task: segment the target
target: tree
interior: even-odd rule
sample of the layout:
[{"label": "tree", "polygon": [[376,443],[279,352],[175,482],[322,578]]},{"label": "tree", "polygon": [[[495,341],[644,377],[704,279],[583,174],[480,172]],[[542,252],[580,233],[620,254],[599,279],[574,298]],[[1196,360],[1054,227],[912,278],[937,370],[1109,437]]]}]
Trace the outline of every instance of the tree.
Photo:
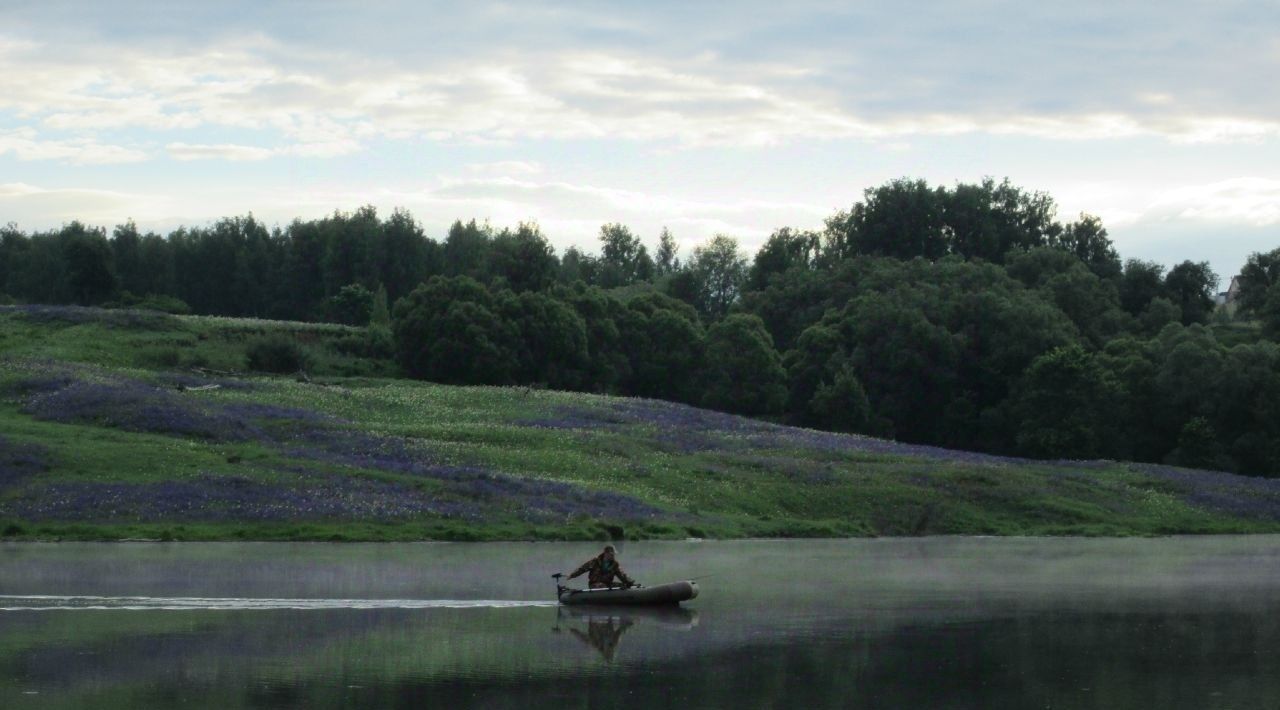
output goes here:
[{"label": "tree", "polygon": [[1056,206],[1050,196],[1040,192],[1028,193],[1013,185],[1007,178],[998,184],[991,178],[986,178],[979,184],[958,184],[945,199],[944,221],[949,232],[949,252],[968,258],[979,258],[995,263],[1002,263],[1007,253],[1015,249],[1029,249],[1046,245],[1057,238],[1062,228],[1055,220]]},{"label": "tree", "polygon": [[945,412],[955,392],[960,354],[957,339],[944,328],[929,321],[919,309],[913,308],[901,297],[867,294],[851,304],[840,319],[841,328],[852,347],[850,361],[859,379],[864,385],[873,410],[890,427],[881,433],[911,441],[928,443],[941,442],[944,437],[943,418],[940,413]]},{"label": "tree", "polygon": [[1036,359],[1026,371],[1019,386],[1014,405],[1018,423],[1017,444],[1022,454],[1043,458],[1096,458],[1114,451],[1114,414],[1124,395],[1122,389],[1094,359],[1091,355],[1078,345],[1069,345],[1054,350]]},{"label": "tree", "polygon": [[1255,310],[1261,322],[1264,335],[1273,340],[1280,340],[1280,288],[1272,288],[1267,292],[1267,296],[1261,307]]},{"label": "tree", "polygon": [[1239,293],[1237,297],[1240,310],[1248,313],[1257,312],[1265,305],[1270,288],[1280,281],[1280,248],[1267,252],[1257,252],[1250,255],[1238,278]]},{"label": "tree", "polygon": [[704,405],[717,409],[752,416],[776,414],[782,411],[787,399],[786,374],[771,338],[762,321],[754,315],[734,314],[712,326],[707,333],[705,378],[702,385]]},{"label": "tree", "polygon": [[552,292],[555,296],[572,307],[583,320],[586,330],[588,360],[584,388],[605,392],[615,392],[624,383],[628,383],[631,378],[631,366],[619,323],[625,319],[626,307],[617,299],[607,294],[599,288],[578,282],[571,288],[559,288]]},{"label": "tree", "polygon": [[498,310],[503,320],[512,324],[519,335],[515,345],[518,363],[515,381],[527,384],[540,383],[556,389],[582,389],[587,384],[585,378],[588,362],[587,330],[584,321],[572,307],[548,295],[528,291],[517,294],[505,293],[500,295]]},{"label": "tree", "polygon": [[808,405],[808,413],[813,419],[823,422],[825,428],[845,432],[859,432],[872,431],[873,416],[866,392],[858,378],[854,368],[846,361],[828,378],[820,382]]},{"label": "tree", "polygon": [[365,326],[369,324],[375,303],[375,294],[359,284],[351,284],[344,287],[336,294],[326,300],[325,309],[327,319],[331,322],[354,326]]},{"label": "tree", "polygon": [[678,256],[679,246],[667,228],[663,227],[659,239],[659,246],[654,258],[655,276],[663,276],[678,271],[681,265]]},{"label": "tree", "polygon": [[91,229],[74,220],[60,231],[66,264],[68,283],[72,297],[76,303],[83,305],[97,304],[110,298],[116,291],[118,284],[113,267],[111,250],[102,228]]},{"label": "tree", "polygon": [[598,281],[603,288],[614,288],[652,279],[654,265],[640,239],[622,224],[611,223],[601,226],[599,238],[602,247],[600,255]]},{"label": "tree", "polygon": [[130,220],[124,224],[118,225],[114,228],[110,243],[113,261],[121,290],[140,296],[150,293],[146,288],[146,276],[141,259],[141,247],[142,239],[134,222]]},{"label": "tree", "polygon": [[1156,297],[1151,300],[1146,308],[1138,318],[1144,332],[1150,335],[1155,335],[1162,331],[1168,324],[1180,322],[1181,310],[1173,301],[1162,297]]},{"label": "tree", "polygon": [[422,228],[407,210],[397,209],[381,224],[381,243],[374,253],[377,262],[378,282],[385,290],[388,301],[392,303],[407,294],[422,281],[432,275],[438,274],[443,266],[435,261],[440,257],[436,252],[438,245],[425,237]]},{"label": "tree", "polygon": [[1214,298],[1219,280],[1207,262],[1192,262],[1187,260],[1173,267],[1165,278],[1165,291],[1180,310],[1181,322],[1185,325],[1196,323],[1205,323],[1215,307]]},{"label": "tree", "polygon": [[789,228],[783,228],[774,232],[756,254],[749,272],[745,287],[749,290],[762,290],[768,286],[770,278],[794,268],[808,269],[815,267],[820,250],[820,236],[817,232],[793,230]]},{"label": "tree", "polygon": [[694,403],[698,401],[701,389],[698,379],[703,370],[703,353],[705,345],[705,333],[695,312],[688,305],[658,293],[649,293],[631,300],[618,315],[619,338],[628,355],[630,375],[624,388],[628,394]]},{"label": "tree", "polygon": [[489,273],[515,292],[544,290],[554,282],[558,266],[554,250],[536,223],[521,222],[515,231],[504,230],[492,239],[489,252]]},{"label": "tree", "polygon": [[1154,298],[1167,297],[1164,282],[1164,267],[1153,262],[1131,259],[1125,262],[1124,268],[1119,287],[1119,292],[1121,307],[1135,317],[1143,313]]},{"label": "tree", "polygon": [[1050,246],[1069,252],[1085,263],[1094,274],[1103,279],[1110,280],[1119,277],[1122,272],[1120,259],[1099,218],[1093,215],[1081,214],[1078,221],[1065,226],[1061,232],[1050,239]]},{"label": "tree", "polygon": [[411,377],[453,384],[508,384],[512,382],[518,366],[516,343],[518,335],[513,326],[496,315],[494,300],[484,286],[469,277],[444,277],[436,276],[395,304],[393,311],[393,334],[397,360]]},{"label": "tree", "polygon": [[1107,338],[1114,335],[1117,319],[1105,317],[1109,312],[1118,310],[1120,304],[1117,289],[1113,283],[1101,279],[1072,253],[1052,247],[1042,247],[1023,252],[1013,252],[1008,258],[1006,266],[1008,273],[1030,287],[1035,288],[1068,316],[1080,331],[1096,344],[1101,344]]},{"label": "tree", "polygon": [[740,250],[737,240],[730,236],[721,234],[713,237],[708,243],[695,249],[689,267],[689,271],[696,285],[696,307],[701,315],[709,321],[714,321],[724,317],[738,297],[747,274],[747,260]]},{"label": "tree", "polygon": [[492,235],[492,231],[488,225],[478,225],[474,219],[465,224],[460,221],[455,221],[448,231],[443,248],[444,275],[449,276],[465,275],[475,279],[484,279]]},{"label": "tree", "polygon": [[857,254],[879,255],[908,259],[919,256],[929,259],[939,258],[947,253],[948,247],[945,213],[946,191],[942,188],[930,188],[924,180],[899,179],[865,191],[863,201],[857,203],[847,212],[839,213],[828,220],[827,227],[830,249],[838,259]]}]

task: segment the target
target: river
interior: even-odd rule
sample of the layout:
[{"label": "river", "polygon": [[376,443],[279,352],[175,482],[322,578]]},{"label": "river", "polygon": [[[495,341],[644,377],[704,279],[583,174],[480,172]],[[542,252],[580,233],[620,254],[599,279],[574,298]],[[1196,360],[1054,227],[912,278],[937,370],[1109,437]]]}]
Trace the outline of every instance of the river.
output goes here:
[{"label": "river", "polygon": [[1110,708],[1274,708],[1280,696],[1280,537],[1256,536],[1137,539],[929,538],[860,540],[621,543],[620,560],[644,584],[699,577],[700,597],[673,610],[570,609],[554,605],[551,572],[567,571],[599,550],[583,543],[418,544],[158,543],[12,543],[0,545],[0,708],[55,708],[625,707]]}]

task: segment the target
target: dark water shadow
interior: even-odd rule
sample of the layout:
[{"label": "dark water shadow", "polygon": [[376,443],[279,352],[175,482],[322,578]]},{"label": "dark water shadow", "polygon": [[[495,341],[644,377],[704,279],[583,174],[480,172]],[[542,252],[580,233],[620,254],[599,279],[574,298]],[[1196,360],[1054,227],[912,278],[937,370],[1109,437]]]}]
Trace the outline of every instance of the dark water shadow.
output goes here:
[{"label": "dark water shadow", "polygon": [[598,652],[606,662],[612,663],[623,635],[635,625],[651,625],[664,630],[689,631],[698,625],[698,612],[677,606],[651,607],[610,607],[604,606],[588,607],[558,606],[556,614],[556,622],[552,633],[562,633],[566,630],[573,636]]}]

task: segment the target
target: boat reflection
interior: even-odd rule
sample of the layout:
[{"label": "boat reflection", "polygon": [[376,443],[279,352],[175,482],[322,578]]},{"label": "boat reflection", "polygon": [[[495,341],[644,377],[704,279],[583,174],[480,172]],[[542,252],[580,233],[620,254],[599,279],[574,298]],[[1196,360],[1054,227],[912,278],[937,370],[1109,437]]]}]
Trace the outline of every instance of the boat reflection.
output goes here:
[{"label": "boat reflection", "polygon": [[567,606],[557,606],[557,618],[553,632],[560,633],[562,624],[566,625],[570,634],[597,651],[606,662],[612,662],[622,636],[635,625],[651,625],[677,631],[689,631],[698,625],[697,611],[676,606],[664,607],[640,607],[634,608]]}]

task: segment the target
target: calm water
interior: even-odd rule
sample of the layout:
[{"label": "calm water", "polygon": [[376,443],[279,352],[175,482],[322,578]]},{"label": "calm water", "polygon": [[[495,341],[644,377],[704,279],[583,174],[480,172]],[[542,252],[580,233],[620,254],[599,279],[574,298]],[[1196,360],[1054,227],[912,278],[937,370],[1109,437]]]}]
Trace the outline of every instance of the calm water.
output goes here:
[{"label": "calm water", "polygon": [[678,611],[571,611],[551,604],[551,572],[571,568],[597,551],[586,544],[11,544],[0,546],[0,693],[3,708],[662,707],[1081,708],[1276,708],[1280,700],[1280,537],[1132,540],[930,539],[856,541],[631,543],[621,546],[624,568],[645,583],[700,576],[702,595]]}]

